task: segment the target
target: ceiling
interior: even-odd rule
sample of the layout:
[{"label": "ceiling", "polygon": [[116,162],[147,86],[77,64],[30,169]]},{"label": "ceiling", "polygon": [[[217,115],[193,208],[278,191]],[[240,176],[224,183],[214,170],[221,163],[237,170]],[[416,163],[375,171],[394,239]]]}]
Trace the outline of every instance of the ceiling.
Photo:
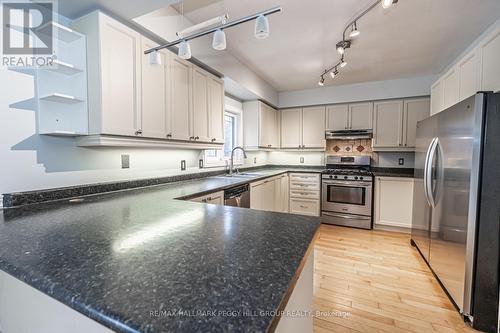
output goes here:
[{"label": "ceiling", "polygon": [[[325,86],[438,74],[485,30],[500,17],[500,0],[400,0],[397,5],[387,11],[378,6],[357,23],[361,34],[346,53],[347,66],[335,80],[327,79]],[[279,91],[284,91],[315,88],[321,72],[339,60],[334,46],[341,38],[345,25],[360,12],[373,2],[373,0],[317,0],[313,1],[295,0],[254,0],[250,1],[232,0],[185,0],[183,6],[185,16],[194,24],[225,13],[229,14],[230,20],[240,18],[279,5],[283,6],[283,13],[269,16],[271,36],[263,41],[253,38],[253,23],[248,23],[226,30],[228,49],[221,52],[229,52]],[[181,6],[176,4],[176,9],[180,11]]]}]

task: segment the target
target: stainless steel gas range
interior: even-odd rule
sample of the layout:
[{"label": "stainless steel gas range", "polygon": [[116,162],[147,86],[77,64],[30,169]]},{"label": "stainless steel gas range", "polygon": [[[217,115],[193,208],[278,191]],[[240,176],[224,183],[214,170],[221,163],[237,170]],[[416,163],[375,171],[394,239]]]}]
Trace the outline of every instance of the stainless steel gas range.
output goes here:
[{"label": "stainless steel gas range", "polygon": [[373,176],[370,165],[371,161],[370,156],[328,156],[327,159],[326,169],[322,172],[322,209],[321,218],[323,223],[367,229],[372,229],[372,208]]}]

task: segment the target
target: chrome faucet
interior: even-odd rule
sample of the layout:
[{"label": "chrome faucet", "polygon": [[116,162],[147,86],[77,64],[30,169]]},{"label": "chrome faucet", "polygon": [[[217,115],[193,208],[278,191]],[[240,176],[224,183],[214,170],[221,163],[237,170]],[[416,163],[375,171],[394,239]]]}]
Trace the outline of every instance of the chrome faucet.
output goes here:
[{"label": "chrome faucet", "polygon": [[238,146],[232,149],[230,161],[229,173],[230,177],[233,173],[234,165],[234,152],[239,149],[240,150],[242,151],[245,159],[247,158],[246,152],[245,151],[242,147]]}]

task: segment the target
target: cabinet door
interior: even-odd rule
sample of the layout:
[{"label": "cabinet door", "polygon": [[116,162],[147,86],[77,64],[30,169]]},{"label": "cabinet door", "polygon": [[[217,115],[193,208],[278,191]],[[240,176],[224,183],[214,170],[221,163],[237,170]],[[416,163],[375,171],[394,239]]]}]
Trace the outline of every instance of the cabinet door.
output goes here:
[{"label": "cabinet door", "polygon": [[463,59],[458,65],[460,78],[459,81],[459,97],[460,101],[461,101],[473,95],[480,90],[479,85],[479,59],[477,50],[476,50],[470,54]]},{"label": "cabinet door", "polygon": [[302,112],[302,140],[303,148],[324,148],[326,144],[325,137],[325,107],[310,107],[308,108],[304,108]]},{"label": "cabinet door", "polygon": [[276,197],[275,180],[273,179],[268,179],[264,181],[262,189],[262,210],[269,211],[275,211],[276,204]]},{"label": "cabinet door", "polygon": [[445,109],[459,102],[459,74],[457,68],[454,68],[444,76],[443,83],[443,108]]},{"label": "cabinet door", "polygon": [[442,81],[437,81],[431,88],[431,115],[433,115],[442,111],[443,109],[443,86]]},{"label": "cabinet door", "polygon": [[191,104],[190,99],[191,101],[191,64],[173,55],[171,59],[170,79],[171,93],[170,119],[172,136],[173,139],[182,140],[190,140],[190,116],[189,116]]},{"label": "cabinet door", "polygon": [[374,130],[373,147],[382,148],[394,148],[402,146],[402,142],[403,106],[403,101],[399,100],[394,101],[378,102],[374,103]]},{"label": "cabinet door", "polygon": [[101,15],[100,40],[101,62],[101,82],[102,86],[101,107],[101,133],[106,134],[132,136],[139,135],[141,126],[140,122],[141,106],[141,57],[141,39],[139,34],[120,23],[104,15]]},{"label": "cabinet door", "polygon": [[301,120],[302,110],[297,108],[298,109],[287,109],[281,111],[281,148],[300,148],[301,144],[301,135],[302,131]]},{"label": "cabinet door", "polygon": [[270,134],[270,143],[272,148],[280,148],[280,120],[279,113],[276,109],[270,108],[269,107],[271,116],[270,130],[269,128]]},{"label": "cabinet door", "polygon": [[[153,138],[165,138],[169,129],[167,129],[166,86],[165,66],[169,66],[168,53],[159,50],[161,61],[161,65],[153,65],[149,63],[149,56],[143,55],[142,58],[142,105],[141,110],[142,136]],[[142,36],[142,52],[158,45]]]},{"label": "cabinet door", "polygon": [[349,106],[346,104],[342,105],[335,105],[327,106],[326,111],[326,129],[331,130],[344,130],[348,129],[348,120]]},{"label": "cabinet door", "polygon": [[319,200],[315,200],[295,198],[290,198],[290,202],[289,211],[291,214],[295,214],[313,216],[320,216],[320,204]]},{"label": "cabinet door", "polygon": [[262,181],[258,181],[260,182],[251,183],[250,186],[250,207],[251,209],[262,210],[263,208],[263,186],[264,182]]},{"label": "cabinet door", "polygon": [[373,129],[372,119],[373,121],[373,103],[368,103],[349,104],[349,129],[357,130],[368,129]]},{"label": "cabinet door", "polygon": [[195,141],[201,141],[205,142],[209,141],[209,102],[208,98],[209,86],[209,74],[205,71],[193,65],[192,74],[192,114],[190,118],[191,128],[191,135]]},{"label": "cabinet door", "polygon": [[492,91],[496,92],[500,91],[500,29],[497,29],[493,34],[482,43],[480,47],[480,51],[482,55],[481,76],[481,85],[480,90],[485,91]]},{"label": "cabinet door", "polygon": [[259,101],[259,126],[258,130],[259,136],[259,147],[268,148],[271,146],[271,134],[272,126],[271,122],[273,122],[271,109]]},{"label": "cabinet door", "polygon": [[288,213],[289,211],[289,178],[288,174],[283,174],[285,175],[280,176],[281,197],[281,212]]},{"label": "cabinet door", "polygon": [[415,148],[416,142],[416,127],[418,122],[430,116],[430,101],[429,98],[406,100],[404,100],[404,111],[403,138],[403,146],[411,148]]},{"label": "cabinet door", "polygon": [[220,205],[224,205],[224,193],[225,192],[221,191],[210,195],[209,196],[207,199],[207,203],[212,204]]},{"label": "cabinet door", "polygon": [[217,78],[212,77],[209,81],[209,100],[210,104],[209,113],[209,121],[210,125],[209,130],[210,141],[218,143],[224,143],[223,120],[224,122],[224,86],[223,81]]},{"label": "cabinet door", "polygon": [[377,176],[375,186],[375,226],[379,225],[399,227],[411,228],[413,205],[413,178],[378,177]]}]

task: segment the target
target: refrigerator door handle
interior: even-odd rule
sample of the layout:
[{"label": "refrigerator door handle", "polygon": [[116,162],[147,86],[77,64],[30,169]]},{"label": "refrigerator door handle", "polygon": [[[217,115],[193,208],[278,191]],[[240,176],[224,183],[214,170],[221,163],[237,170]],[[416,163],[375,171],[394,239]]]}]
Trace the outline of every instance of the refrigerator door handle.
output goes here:
[{"label": "refrigerator door handle", "polygon": [[430,193],[429,189],[431,188],[432,184],[432,178],[428,176],[431,174],[429,170],[431,170],[432,165],[430,162],[432,149],[433,151],[434,144],[437,138],[433,138],[427,150],[424,166],[424,175],[423,179],[424,183],[423,182],[424,188],[424,194],[427,202],[429,206],[433,207],[432,202],[430,197]]},{"label": "refrigerator door handle", "polygon": [[436,152],[439,146],[439,138],[436,137],[433,142],[429,156],[427,178],[426,180],[428,188],[428,194],[430,203],[432,208],[436,207],[437,202],[436,198],[432,189],[432,179],[433,175],[432,170],[436,155]]}]

